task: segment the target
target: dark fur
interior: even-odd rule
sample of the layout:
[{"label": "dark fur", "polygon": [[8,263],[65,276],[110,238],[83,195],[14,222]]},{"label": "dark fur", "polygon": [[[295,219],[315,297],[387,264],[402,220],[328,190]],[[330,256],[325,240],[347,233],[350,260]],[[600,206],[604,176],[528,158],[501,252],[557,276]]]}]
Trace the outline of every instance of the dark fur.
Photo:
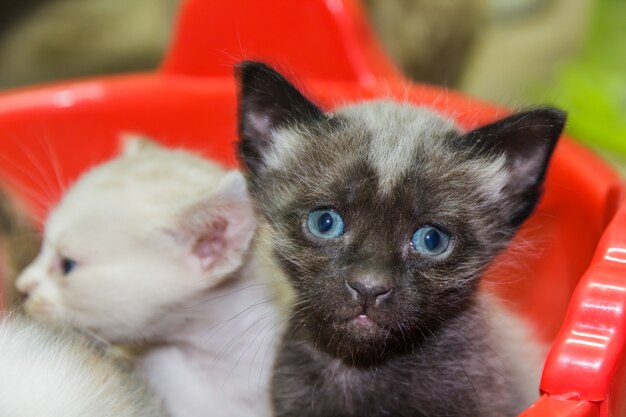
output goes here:
[{"label": "dark fur", "polygon": [[[521,113],[466,134],[459,133],[452,124],[430,112],[390,103],[361,104],[326,115],[272,69],[257,63],[243,63],[237,71],[240,82],[240,153],[248,174],[250,189],[260,217],[271,229],[271,244],[296,293],[296,302],[276,365],[272,391],[277,416],[514,416],[520,411],[520,396],[507,377],[508,367],[489,346],[494,337],[485,320],[485,305],[476,290],[479,277],[492,258],[505,247],[521,222],[531,213],[539,197],[546,166],[564,123],[563,113],[547,109]],[[359,326],[352,320],[362,309],[345,284],[351,279],[365,277],[389,282],[393,289],[389,295],[366,311],[374,326]],[[409,243],[415,230],[422,225],[435,225],[452,236],[452,251],[443,258],[429,258],[412,251]],[[334,208],[344,216],[347,232],[339,239],[319,239],[306,231],[306,213],[317,208]],[[386,172],[373,162],[386,145],[380,135],[393,142],[395,134],[422,142],[405,150],[412,164],[405,170]],[[487,167],[507,167],[496,193],[485,175]],[[294,141],[287,151],[277,151],[277,141]],[[497,156],[506,155],[506,165],[498,165]]]}]

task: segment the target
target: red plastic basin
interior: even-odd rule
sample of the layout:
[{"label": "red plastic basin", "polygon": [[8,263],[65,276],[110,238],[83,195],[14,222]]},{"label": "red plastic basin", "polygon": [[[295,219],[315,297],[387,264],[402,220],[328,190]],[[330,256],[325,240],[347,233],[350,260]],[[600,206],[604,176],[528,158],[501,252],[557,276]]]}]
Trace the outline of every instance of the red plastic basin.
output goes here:
[{"label": "red plastic basin", "polygon": [[[169,144],[193,149],[233,167],[236,106],[232,65],[243,59],[263,59],[295,79],[309,95],[327,108],[353,101],[378,97],[391,97],[433,107],[455,118],[462,127],[469,129],[503,115],[507,110],[440,89],[412,84],[400,76],[377,46],[356,0],[303,0],[299,2],[239,0],[229,1],[191,0],[184,4],[173,44],[159,72],[93,79],[0,94],[0,180],[17,198],[25,202],[33,217],[42,220],[67,185],[86,169],[116,153],[119,132],[140,132]],[[541,338],[553,342],[541,385],[542,398],[524,413],[524,417],[626,416],[624,349],[626,334],[626,208],[619,205],[622,188],[618,177],[606,164],[566,137],[557,148],[547,179],[545,195],[538,209],[516,238],[525,251],[505,254],[487,277],[503,298],[531,320]]]}]

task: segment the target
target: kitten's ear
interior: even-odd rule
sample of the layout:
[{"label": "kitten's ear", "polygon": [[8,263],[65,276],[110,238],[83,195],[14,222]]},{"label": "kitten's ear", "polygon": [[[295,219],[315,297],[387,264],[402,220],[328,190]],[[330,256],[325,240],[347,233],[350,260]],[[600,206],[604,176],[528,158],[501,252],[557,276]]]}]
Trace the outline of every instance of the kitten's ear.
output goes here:
[{"label": "kitten's ear", "polygon": [[504,198],[508,198],[512,208],[511,217],[511,223],[516,226],[525,220],[534,208],[541,194],[542,185],[550,158],[565,125],[566,114],[559,110],[551,108],[541,108],[515,114],[467,133],[462,138],[463,143],[478,154],[491,156],[498,155],[504,155],[506,159],[505,170],[505,178],[502,191]]},{"label": "kitten's ear", "polygon": [[207,271],[223,275],[235,270],[243,263],[243,255],[249,248],[256,226],[252,205],[247,193],[245,179],[239,171],[232,171],[223,177],[217,189],[207,195],[200,197],[179,215],[179,226],[175,234],[185,245],[192,263],[198,272]]},{"label": "kitten's ear", "polygon": [[272,132],[279,128],[302,122],[310,122],[316,120],[323,120],[325,116],[323,111],[310,101],[296,88],[280,74],[263,63],[246,61],[236,67],[235,73],[238,84],[239,149],[241,160],[253,174],[263,165],[264,151],[272,144],[273,138]]},{"label": "kitten's ear", "polygon": [[139,134],[126,132],[121,134],[120,133],[121,151],[121,155],[126,156],[134,156],[143,152],[150,149],[156,149],[160,147],[154,140],[146,136]]}]

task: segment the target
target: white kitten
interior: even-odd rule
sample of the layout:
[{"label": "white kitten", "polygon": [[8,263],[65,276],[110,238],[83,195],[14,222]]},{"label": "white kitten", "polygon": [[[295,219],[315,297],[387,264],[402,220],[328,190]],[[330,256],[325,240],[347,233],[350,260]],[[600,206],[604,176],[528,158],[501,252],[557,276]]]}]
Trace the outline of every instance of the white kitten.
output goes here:
[{"label": "white kitten", "polygon": [[111,359],[100,354],[82,337],[66,329],[50,328],[21,318],[11,317],[0,321],[0,415],[14,417],[156,417],[165,415],[162,409],[145,388],[129,374],[120,370]]},{"label": "white kitten", "polygon": [[275,289],[269,279],[268,261],[249,249],[256,225],[242,175],[237,171],[226,172],[219,166],[186,152],[169,150],[145,141],[130,141],[121,157],[88,171],[69,190],[47,220],[41,253],[17,280],[18,289],[29,296],[24,309],[34,316],[68,323],[106,342],[136,345],[139,354],[135,362],[138,371],[165,400],[172,416],[258,416],[271,414],[268,388],[275,341],[281,328]]}]

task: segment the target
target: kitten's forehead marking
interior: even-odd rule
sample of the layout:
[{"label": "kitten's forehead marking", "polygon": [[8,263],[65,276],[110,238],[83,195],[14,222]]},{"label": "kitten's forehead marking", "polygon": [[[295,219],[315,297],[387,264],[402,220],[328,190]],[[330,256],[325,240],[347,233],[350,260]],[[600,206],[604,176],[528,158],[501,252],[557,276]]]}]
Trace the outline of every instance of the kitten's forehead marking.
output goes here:
[{"label": "kitten's forehead marking", "polygon": [[[452,140],[461,133],[454,122],[427,108],[386,101],[376,101],[347,107],[341,111],[354,125],[366,129],[369,140],[365,158],[378,177],[379,184],[378,191],[383,195],[389,195],[400,183],[413,168],[445,181],[454,172],[456,176],[472,180],[477,187],[471,191],[477,192],[487,201],[497,201],[507,182],[507,160],[503,154],[482,158],[468,158],[455,150]],[[418,163],[424,166],[413,166]]]},{"label": "kitten's forehead marking", "polygon": [[286,164],[297,159],[297,155],[299,150],[299,141],[301,136],[305,136],[307,132],[302,132],[292,128],[290,129],[280,129],[273,132],[274,140],[267,152],[265,159],[265,164],[268,169],[281,169]]},{"label": "kitten's forehead marking", "polygon": [[443,148],[442,141],[447,135],[458,132],[455,124],[451,121],[426,108],[416,108],[408,104],[403,104],[381,101],[377,101],[344,108],[343,113],[365,128],[370,136],[369,149],[366,157],[368,162],[373,168],[380,180],[380,190],[385,193],[391,190],[415,162],[417,153],[429,153],[436,149]]}]

